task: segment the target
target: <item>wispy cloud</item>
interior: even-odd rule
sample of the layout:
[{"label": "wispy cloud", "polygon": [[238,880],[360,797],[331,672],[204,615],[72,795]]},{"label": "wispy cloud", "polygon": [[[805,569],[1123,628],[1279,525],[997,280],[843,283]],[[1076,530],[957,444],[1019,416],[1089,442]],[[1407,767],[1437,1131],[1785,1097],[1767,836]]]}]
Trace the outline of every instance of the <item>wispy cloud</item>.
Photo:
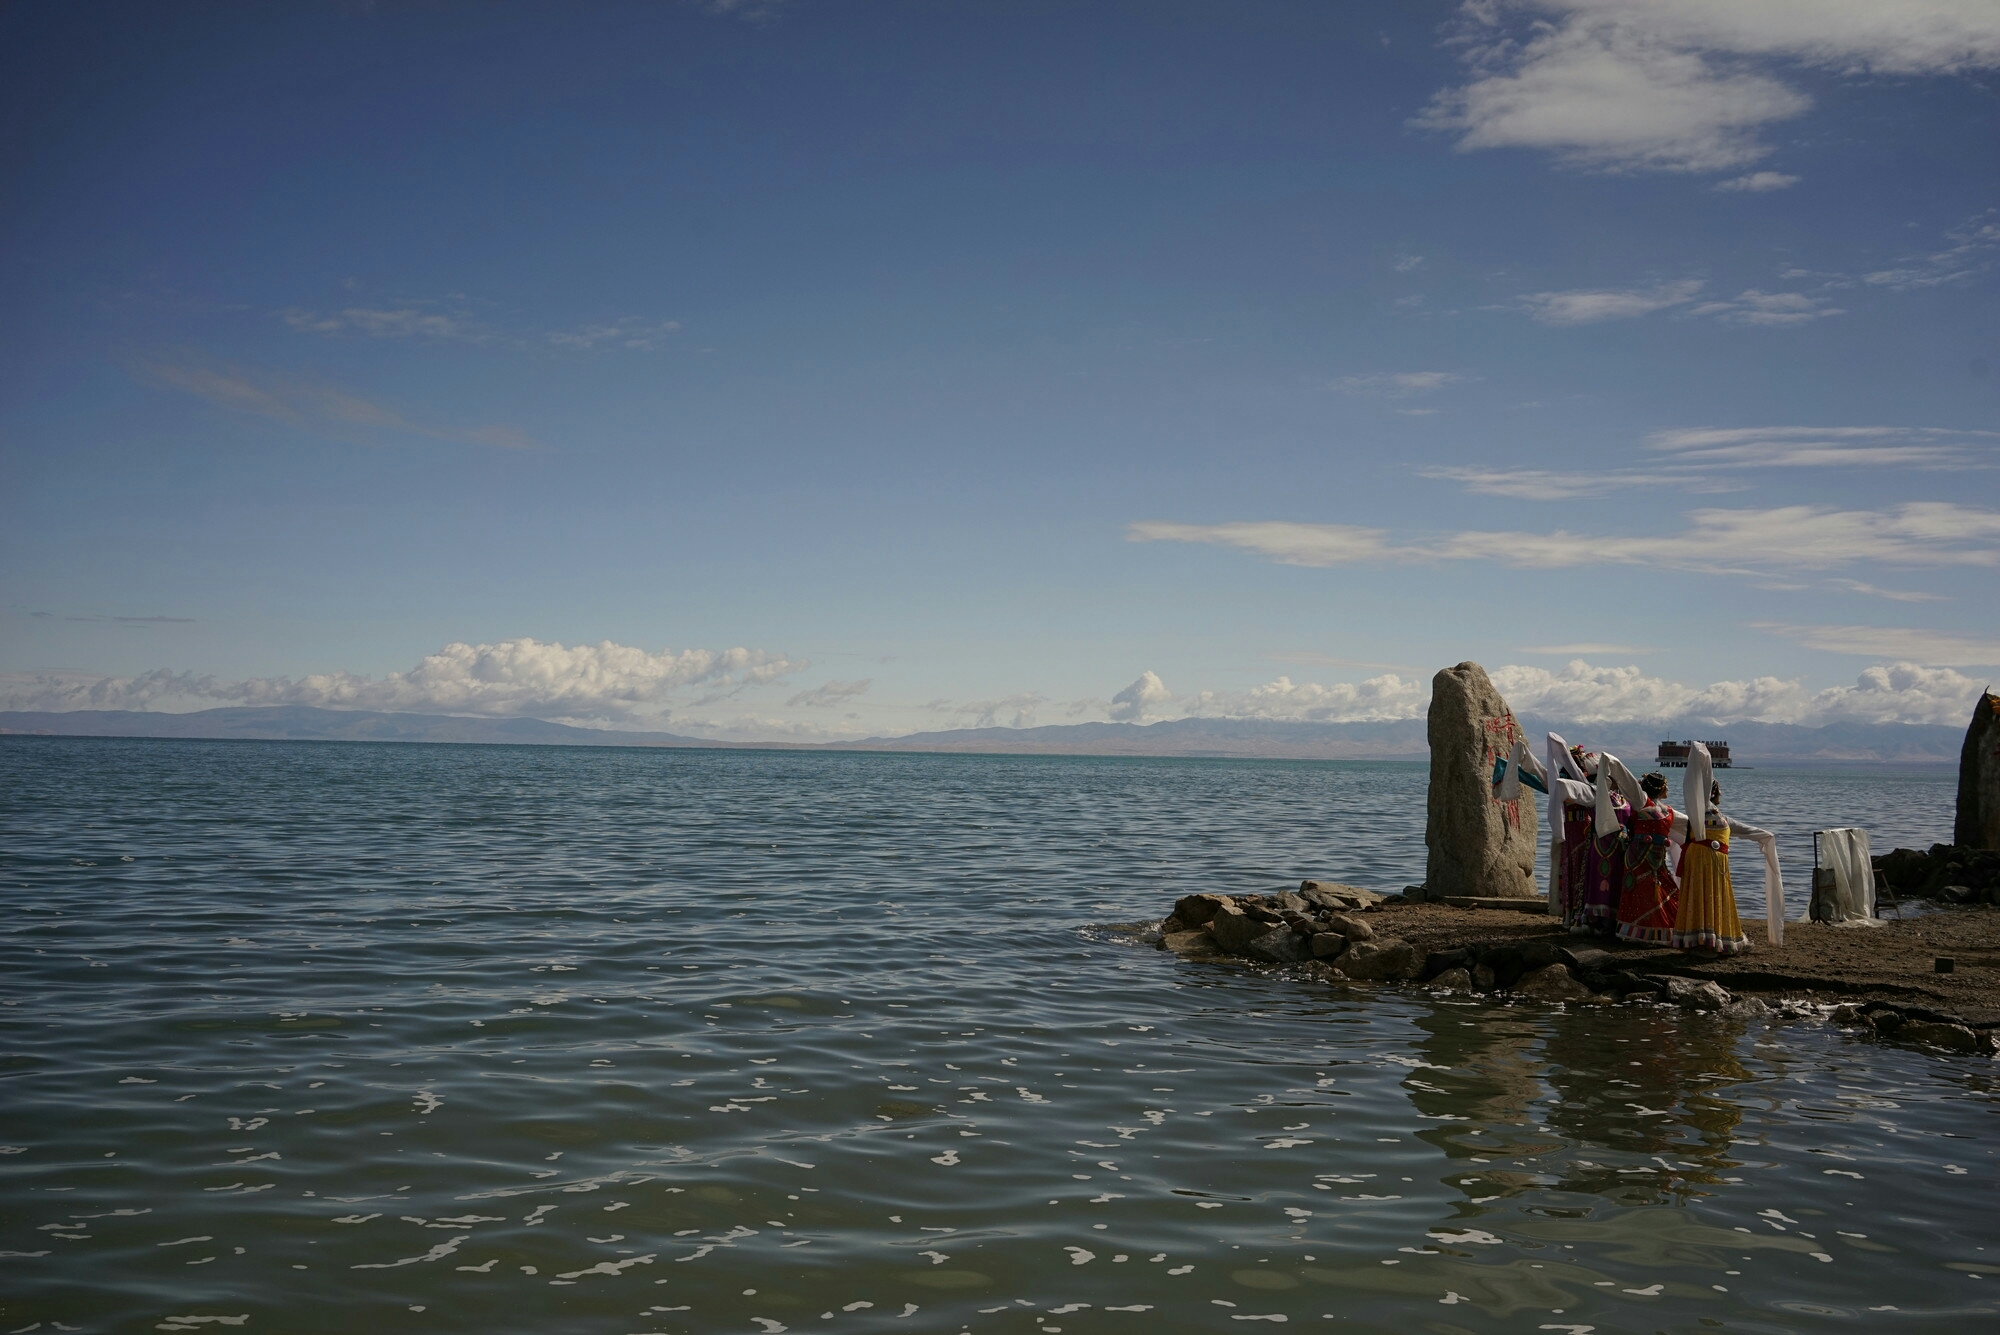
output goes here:
[{"label": "wispy cloud", "polygon": [[1842,578],[1825,581],[1829,586],[1860,595],[1876,597],[1891,601],[1908,602],[1941,602],[1950,600],[1942,595],[1927,592],[1885,589],[1864,581]]},{"label": "wispy cloud", "polygon": [[[1465,84],[1441,91],[1413,124],[1456,135],[1459,151],[1513,148],[1550,152],[1568,166],[1607,171],[1711,172],[1744,167],[1770,152],[1759,132],[1811,110],[1813,98],[1784,81],[1770,62],[1812,66],[1839,74],[1943,75],[2000,67],[2000,11],[1984,0],[1824,0],[1808,5],[1776,0],[1468,0],[1454,36],[1471,75]],[[1737,180],[1755,182],[1781,173],[1754,173]]]},{"label": "wispy cloud", "polygon": [[521,638],[493,643],[447,645],[409,670],[376,678],[345,672],[239,680],[160,669],[135,677],[87,677],[70,674],[10,674],[0,681],[0,707],[31,710],[190,708],[220,705],[304,705],[333,708],[618,722],[664,717],[679,703],[710,704],[750,686],[775,682],[805,669],[808,663],[765,651],[742,648],[650,651],[609,641],[571,646]]},{"label": "wispy cloud", "polygon": [[814,689],[797,693],[786,701],[786,707],[830,708],[839,706],[867,692],[872,684],[872,679],[859,679],[850,681],[830,681]]},{"label": "wispy cloud", "polygon": [[1714,316],[1731,323],[1772,326],[1790,326],[1844,314],[1844,310],[1831,304],[1829,299],[1796,292],[1765,292],[1759,289],[1748,289],[1732,300],[1706,302],[1691,308],[1688,314],[1695,317]]},{"label": "wispy cloud", "polygon": [[1515,652],[1557,656],[1594,655],[1638,655],[1656,652],[1651,649],[1612,643],[1587,642],[1570,644],[1519,647]]},{"label": "wispy cloud", "polygon": [[1862,280],[1867,284],[1903,291],[1942,286],[1968,280],[1991,269],[1993,251],[2000,248],[2000,210],[1987,210],[1948,232],[1946,239],[1951,244],[1934,252],[1906,257],[1895,267],[1866,274]]},{"label": "wispy cloud", "polygon": [[277,422],[302,431],[365,444],[379,444],[396,437],[414,437],[516,450],[537,448],[537,442],[515,428],[496,424],[467,427],[431,425],[412,421],[393,409],[318,380],[201,361],[161,359],[142,363],[137,374],[143,381],[198,397],[216,407]]},{"label": "wispy cloud", "polygon": [[1875,512],[1806,505],[1760,509],[1700,509],[1687,513],[1684,531],[1660,536],[1511,531],[1466,531],[1437,538],[1392,542],[1385,530],[1351,525],[1269,521],[1198,525],[1145,521],[1128,526],[1127,540],[1202,543],[1250,551],[1281,564],[1316,567],[1372,563],[1484,562],[1529,569],[1555,569],[1607,565],[1640,565],[1714,573],[1830,569],[1863,561],[1909,566],[1992,568],[2000,562],[2000,511],[1941,502],[1915,502]]},{"label": "wispy cloud", "polygon": [[584,350],[605,346],[644,351],[658,350],[683,329],[679,321],[628,317],[614,321],[582,325],[572,329],[552,331],[546,335],[547,341],[555,346]]},{"label": "wispy cloud", "polygon": [[1341,393],[1357,395],[1383,395],[1402,397],[1432,393],[1473,378],[1461,373],[1437,370],[1400,372],[1371,372],[1346,375],[1336,378],[1331,386]]},{"label": "wispy cloud", "polygon": [[1701,279],[1686,279],[1640,288],[1579,289],[1533,293],[1521,298],[1522,307],[1538,322],[1555,326],[1572,326],[1635,318],[1691,302],[1706,284]]},{"label": "wispy cloud", "polygon": [[1836,468],[1888,468],[1931,471],[1991,469],[2000,464],[2000,432],[1888,426],[1825,427],[1773,426],[1744,428],[1677,428],[1652,433],[1646,443],[1660,458],[1642,467],[1557,469],[1435,465],[1419,468],[1420,477],[1459,483],[1468,492],[1519,499],[1565,500],[1603,496],[1624,488],[1670,485],[1682,490],[1715,492],[1742,489],[1726,474],[1757,469]]},{"label": "wispy cloud", "polygon": [[1713,188],[1722,192],[1762,193],[1785,189],[1797,183],[1801,178],[1796,175],[1790,175],[1774,171],[1760,171],[1719,181]]},{"label": "wispy cloud", "polygon": [[492,328],[464,311],[442,310],[427,302],[385,307],[352,307],[326,312],[291,307],[279,313],[286,324],[297,332],[327,335],[352,335],[386,339],[423,339],[487,344],[499,337]]},{"label": "wispy cloud", "polygon": [[1928,664],[1957,667],[1974,666],[2000,666],[2000,638],[1914,628],[1896,628],[1846,625],[1807,625],[1779,622],[1755,622],[1752,626],[1819,651],[1878,658],[1890,657],[1918,660]]},{"label": "wispy cloud", "polygon": [[1650,448],[1697,468],[1893,467],[1936,470],[1990,468],[2000,461],[2000,432],[1888,426],[1821,427],[1805,426],[1771,426],[1742,428],[1676,428],[1653,433],[1646,439]]},{"label": "wispy cloud", "polygon": [[683,330],[680,321],[655,317],[625,316],[553,329],[537,329],[519,318],[509,319],[493,314],[485,304],[457,294],[446,298],[393,298],[371,305],[352,305],[330,310],[291,307],[277,313],[287,326],[297,332],[324,336],[502,345],[517,348],[539,345],[582,351],[604,348],[658,352]]},{"label": "wispy cloud", "polygon": [[1020,728],[1035,726],[1041,709],[1051,704],[1050,698],[1037,692],[1018,692],[1007,696],[990,699],[959,702],[941,698],[928,701],[924,707],[927,711],[951,719],[957,726],[983,728],[1001,726]]}]

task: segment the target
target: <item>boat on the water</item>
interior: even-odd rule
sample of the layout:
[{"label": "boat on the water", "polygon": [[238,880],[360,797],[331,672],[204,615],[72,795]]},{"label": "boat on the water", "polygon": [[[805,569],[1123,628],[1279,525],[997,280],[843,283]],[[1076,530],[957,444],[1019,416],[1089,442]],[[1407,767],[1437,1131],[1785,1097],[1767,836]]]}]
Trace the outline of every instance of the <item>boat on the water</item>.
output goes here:
[{"label": "boat on the water", "polygon": [[[1678,741],[1660,741],[1655,764],[1659,767],[1686,767],[1691,753],[1693,742],[1688,740]],[[1731,763],[1729,746],[1725,741],[1705,740],[1702,744],[1707,747],[1715,768],[1731,768]]]}]

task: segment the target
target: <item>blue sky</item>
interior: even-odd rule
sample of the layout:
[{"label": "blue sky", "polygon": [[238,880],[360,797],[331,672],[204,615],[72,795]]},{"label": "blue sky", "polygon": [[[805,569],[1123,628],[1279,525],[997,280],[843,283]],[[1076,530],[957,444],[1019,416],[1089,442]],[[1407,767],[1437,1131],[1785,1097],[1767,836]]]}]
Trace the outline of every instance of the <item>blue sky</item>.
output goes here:
[{"label": "blue sky", "polygon": [[791,4],[12,6],[0,12],[0,299],[0,707],[182,707],[285,702],[519,714],[738,737],[807,737],[1202,713],[1347,720],[1421,714],[1432,670],[1471,657],[1497,671],[1516,706],[1572,717],[1961,720],[2000,659],[2000,304],[2000,9],[1987,0],[1652,0],[1453,4]]}]

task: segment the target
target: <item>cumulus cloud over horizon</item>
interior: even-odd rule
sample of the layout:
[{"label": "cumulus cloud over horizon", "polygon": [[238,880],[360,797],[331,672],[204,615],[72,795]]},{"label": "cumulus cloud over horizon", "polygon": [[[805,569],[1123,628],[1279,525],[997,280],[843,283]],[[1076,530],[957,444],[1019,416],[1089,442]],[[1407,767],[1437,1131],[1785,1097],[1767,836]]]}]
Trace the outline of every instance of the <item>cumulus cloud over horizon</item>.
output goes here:
[{"label": "cumulus cloud over horizon", "polygon": [[749,686],[772,682],[804,669],[807,662],[748,648],[649,651],[608,641],[570,646],[525,637],[487,644],[452,643],[425,657],[412,669],[375,678],[347,672],[233,680],[161,668],[132,678],[51,673],[9,674],[0,679],[0,708],[60,712],[80,709],[169,711],[224,706],[308,705],[323,708],[538,718],[604,723],[667,716],[677,703],[708,704]]},{"label": "cumulus cloud over horizon", "polygon": [[[1795,679],[1765,677],[1692,686],[1648,674],[1636,666],[1596,666],[1578,657],[1559,670],[1513,664],[1492,670],[1491,678],[1516,714],[1582,724],[1637,724],[1693,719],[1718,725],[1751,722],[1813,726],[1835,722],[1963,725],[1985,683],[1950,668],[1899,662],[1865,668],[1851,685],[1814,690]],[[1429,705],[1429,684],[1391,673],[1353,684],[1294,683],[1288,676],[1242,692],[1201,692],[1188,703],[1189,715],[1330,723],[1386,722],[1424,717]]]}]

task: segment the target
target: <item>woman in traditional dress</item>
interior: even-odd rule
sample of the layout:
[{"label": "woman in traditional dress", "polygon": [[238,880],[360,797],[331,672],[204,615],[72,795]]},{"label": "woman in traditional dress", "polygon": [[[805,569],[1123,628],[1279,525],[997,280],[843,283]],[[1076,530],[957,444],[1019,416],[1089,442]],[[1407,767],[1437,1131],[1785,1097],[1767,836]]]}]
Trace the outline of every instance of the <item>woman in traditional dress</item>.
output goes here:
[{"label": "woman in traditional dress", "polygon": [[[1594,821],[1595,794],[1583,771],[1584,752],[1569,746],[1561,736],[1549,732],[1546,745],[1547,767],[1541,776],[1549,796],[1550,854],[1550,912],[1570,927],[1580,921],[1581,888],[1584,883],[1584,852]],[[1528,772],[1517,747],[1516,772]]]},{"label": "woman in traditional dress", "polygon": [[1728,858],[1732,835],[1751,838],[1759,845],[1765,857],[1768,938],[1772,946],[1783,945],[1783,897],[1774,834],[1723,814],[1719,808],[1721,788],[1712,781],[1712,761],[1705,745],[1697,742],[1692,745],[1684,787],[1686,842],[1679,870],[1680,887],[1671,944],[1679,949],[1704,949],[1728,956],[1750,949],[1738,916]]},{"label": "woman in traditional dress", "polygon": [[[1669,789],[1664,775],[1656,772],[1646,774],[1640,782],[1644,804],[1628,808],[1624,817],[1628,838],[1623,886],[1618,906],[1616,936],[1636,943],[1665,945],[1671,941],[1678,915],[1679,883],[1674,870],[1676,811],[1664,801]],[[1685,838],[1685,825],[1682,821],[1681,838]]]},{"label": "woman in traditional dress", "polygon": [[1581,857],[1572,863],[1577,872],[1575,911],[1571,931],[1610,938],[1615,933],[1624,884],[1628,841],[1626,827],[1632,806],[1643,799],[1637,782],[1619,758],[1607,752],[1580,754],[1577,761],[1593,775],[1589,826],[1580,831]]}]

